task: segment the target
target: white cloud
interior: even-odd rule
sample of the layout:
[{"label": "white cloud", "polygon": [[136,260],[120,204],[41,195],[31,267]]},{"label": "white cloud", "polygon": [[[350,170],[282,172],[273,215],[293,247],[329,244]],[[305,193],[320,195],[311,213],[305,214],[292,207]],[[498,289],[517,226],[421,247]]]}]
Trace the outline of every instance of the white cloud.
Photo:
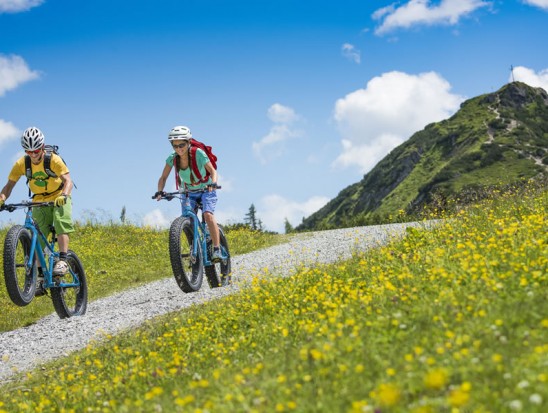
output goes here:
[{"label": "white cloud", "polygon": [[[534,70],[522,66],[518,66],[513,69],[513,80],[523,82],[533,87],[540,87],[548,92],[548,68],[542,70],[538,73],[535,73]],[[512,81],[512,76],[511,74],[508,81]]]},{"label": "white cloud", "polygon": [[26,11],[34,7],[41,5],[45,0],[0,0],[0,13],[14,13]]},{"label": "white cloud", "polygon": [[1,55],[0,53],[0,97],[4,95],[7,91],[11,90],[28,81],[36,79],[39,77],[39,73],[35,71],[30,70],[25,61],[19,56],[13,55],[9,56]]},{"label": "white cloud", "polygon": [[222,175],[218,173],[217,180],[218,183],[221,187],[222,192],[232,192],[233,190],[233,185],[232,180],[229,179]]},{"label": "white cloud", "polygon": [[165,229],[170,227],[172,220],[165,216],[163,212],[158,209],[156,209],[146,214],[143,218],[143,225],[149,227],[160,229]]},{"label": "white cloud", "polygon": [[334,166],[342,167],[357,166],[362,174],[367,172],[392,149],[402,143],[414,133],[430,123],[442,120],[455,113],[464,98],[450,93],[450,84],[438,74],[431,72],[414,75],[393,71],[371,79],[367,84],[366,88],[355,91],[338,100],[335,105],[334,117],[342,137],[343,153],[334,161]]},{"label": "white cloud", "polygon": [[287,124],[292,123],[299,119],[299,117],[292,108],[281,105],[282,104],[274,103],[268,110],[268,116],[270,120],[276,123],[282,123]]},{"label": "white cloud", "polygon": [[381,25],[375,30],[375,34],[382,35],[398,28],[408,28],[418,25],[456,25],[461,18],[469,15],[480,8],[490,6],[491,2],[480,0],[441,0],[437,5],[432,5],[430,0],[412,0],[399,7],[389,6],[378,10],[371,16],[377,20],[381,20]]},{"label": "white cloud", "polygon": [[0,145],[5,142],[11,139],[18,137],[20,134],[20,132],[12,123],[4,121],[5,120],[0,119]]},{"label": "white cloud", "polygon": [[547,9],[548,11],[548,0],[524,0],[524,3],[534,6],[536,6],[543,9]]},{"label": "white cloud", "polygon": [[361,52],[357,49],[352,44],[346,43],[342,45],[341,50],[343,56],[349,60],[354,62],[358,64],[360,64],[361,60]]},{"label": "white cloud", "polygon": [[215,214],[216,219],[219,224],[224,225],[234,224],[243,222],[245,215],[248,211],[244,211],[237,208],[231,207],[233,208],[226,208],[216,209]]},{"label": "white cloud", "polygon": [[262,138],[259,142],[253,142],[252,147],[257,158],[264,164],[282,155],[285,149],[284,142],[291,139],[301,136],[301,132],[293,128],[293,123],[300,119],[300,116],[296,114],[292,108],[276,103],[271,106],[268,110],[268,118],[275,123],[271,128],[268,134]]},{"label": "white cloud", "polygon": [[302,222],[303,217],[306,217],[317,211],[329,202],[330,198],[315,196],[302,203],[289,200],[279,195],[268,195],[262,198],[257,206],[257,216],[262,222],[265,229],[282,233],[285,233],[285,218],[289,221],[292,226],[296,226]]}]

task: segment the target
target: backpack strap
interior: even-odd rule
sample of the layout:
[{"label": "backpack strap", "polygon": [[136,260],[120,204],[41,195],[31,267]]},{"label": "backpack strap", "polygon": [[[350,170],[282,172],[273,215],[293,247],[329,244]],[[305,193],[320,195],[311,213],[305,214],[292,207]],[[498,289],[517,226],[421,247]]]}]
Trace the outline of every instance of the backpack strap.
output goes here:
[{"label": "backpack strap", "polygon": [[44,169],[47,175],[50,177],[56,178],[57,176],[51,169],[51,162],[52,152],[50,151],[46,151],[44,155]]},{"label": "backpack strap", "polygon": [[25,175],[27,179],[27,184],[32,177],[32,171],[31,160],[29,155],[25,155]]},{"label": "backpack strap", "polygon": [[189,161],[191,169],[194,174],[194,175],[200,183],[206,183],[208,180],[210,175],[208,171],[206,169],[206,174],[203,178],[199,170],[196,160],[196,152],[198,149],[198,147],[194,145],[191,145],[189,153]]}]

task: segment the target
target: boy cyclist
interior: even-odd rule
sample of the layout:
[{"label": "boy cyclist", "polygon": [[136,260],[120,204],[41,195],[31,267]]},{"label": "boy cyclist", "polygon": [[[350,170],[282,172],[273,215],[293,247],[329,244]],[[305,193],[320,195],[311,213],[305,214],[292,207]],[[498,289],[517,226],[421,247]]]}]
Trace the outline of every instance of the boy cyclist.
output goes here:
[{"label": "boy cyclist", "polygon": [[[27,154],[16,161],[9,175],[7,183],[0,192],[0,207],[9,197],[14,187],[21,176],[25,176],[27,168],[25,159],[28,155],[30,159],[31,176],[28,182],[29,189],[33,194],[33,202],[54,202],[54,206],[35,208],[33,216],[42,232],[47,236],[50,232],[50,225],[54,226],[57,236],[60,259],[54,266],[53,275],[57,277],[63,276],[68,272],[67,255],[69,243],[69,233],[73,232],[71,193],[73,185],[68,168],[62,159],[56,153],[51,153],[49,169],[55,176],[47,173],[45,165],[45,139],[43,134],[37,127],[31,127],[25,130],[21,138],[21,145]],[[44,295],[42,268],[38,265],[38,283],[35,295]]]}]

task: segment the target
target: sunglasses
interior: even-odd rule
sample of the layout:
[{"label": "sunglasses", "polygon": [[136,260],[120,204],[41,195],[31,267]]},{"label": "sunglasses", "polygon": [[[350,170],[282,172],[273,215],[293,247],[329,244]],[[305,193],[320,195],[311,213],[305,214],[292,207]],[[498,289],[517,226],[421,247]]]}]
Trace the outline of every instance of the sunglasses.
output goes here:
[{"label": "sunglasses", "polygon": [[185,148],[183,147],[187,146],[187,142],[183,142],[183,143],[178,145],[174,144],[172,144],[173,148],[177,149],[181,148]]},{"label": "sunglasses", "polygon": [[25,150],[26,153],[30,155],[35,155],[39,154],[42,150],[43,149],[38,149],[34,150]]}]

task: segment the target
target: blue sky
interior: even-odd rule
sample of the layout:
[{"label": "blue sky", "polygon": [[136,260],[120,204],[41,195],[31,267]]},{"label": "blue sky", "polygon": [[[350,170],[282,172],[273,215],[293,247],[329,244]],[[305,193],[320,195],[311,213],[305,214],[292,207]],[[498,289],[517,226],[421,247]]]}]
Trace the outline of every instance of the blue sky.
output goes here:
[{"label": "blue sky", "polygon": [[[463,100],[499,89],[511,79],[511,65],[514,79],[548,90],[548,56],[543,39],[548,39],[548,0],[494,0],[312,1],[160,0],[154,1],[0,0],[0,179],[3,186],[14,161],[22,154],[18,138],[27,126],[41,127],[48,143],[59,145],[77,186],[73,194],[75,219],[118,220],[124,206],[129,220],[138,225],[168,226],[180,211],[177,204],[150,200],[170,149],[167,139],[168,130],[177,125],[189,125],[195,137],[212,145],[218,158],[220,191],[217,216],[220,223],[242,222],[252,202],[266,229],[283,232],[286,217],[293,226],[323,206],[347,186],[359,181],[381,158],[427,124],[445,119],[455,113]],[[9,199],[13,203],[27,198],[27,188],[22,178]],[[0,223],[23,221],[22,215],[0,213]]]}]

